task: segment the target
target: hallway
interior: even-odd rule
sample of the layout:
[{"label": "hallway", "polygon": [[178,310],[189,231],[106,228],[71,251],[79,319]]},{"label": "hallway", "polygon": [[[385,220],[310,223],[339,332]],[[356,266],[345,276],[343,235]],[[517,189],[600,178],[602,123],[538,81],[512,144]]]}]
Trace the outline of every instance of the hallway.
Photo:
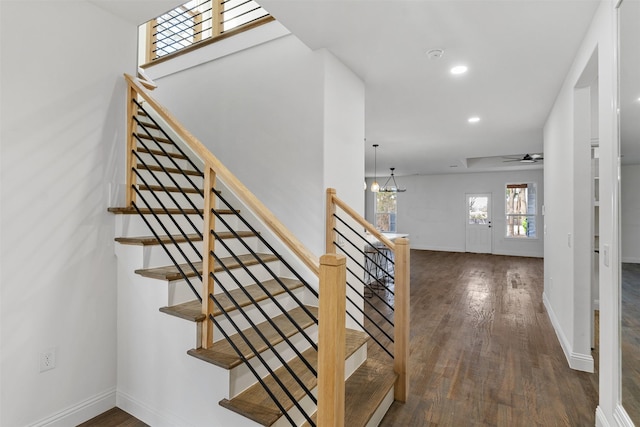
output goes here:
[{"label": "hallway", "polygon": [[[543,259],[411,250],[411,382],[410,396],[406,404],[394,403],[380,425],[386,426],[595,426],[595,410],[598,402],[597,375],[574,371],[569,368],[542,302],[543,282]],[[369,343],[370,354],[376,352],[374,343]]]}]

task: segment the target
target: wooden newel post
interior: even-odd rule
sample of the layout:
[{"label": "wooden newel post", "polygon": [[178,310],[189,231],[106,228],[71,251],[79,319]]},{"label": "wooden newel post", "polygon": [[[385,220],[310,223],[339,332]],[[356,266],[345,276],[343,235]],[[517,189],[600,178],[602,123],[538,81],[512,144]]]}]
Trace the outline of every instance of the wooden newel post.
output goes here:
[{"label": "wooden newel post", "polygon": [[318,427],[343,427],[345,411],[345,331],[346,289],[346,259],[345,255],[327,254],[320,257],[320,272],[318,344],[318,396],[317,401]]},{"label": "wooden newel post", "polygon": [[394,329],[394,370],[398,375],[394,393],[395,400],[405,403],[409,393],[409,380],[408,376],[409,366],[409,340],[410,318],[410,255],[409,240],[405,238],[400,238],[395,241],[395,294]]},{"label": "wooden newel post", "polygon": [[326,193],[326,246],[325,250],[327,254],[336,254],[336,248],[334,244],[335,233],[334,229],[336,225],[336,219],[334,215],[336,211],[336,206],[334,202],[334,197],[336,194],[336,190],[332,188],[327,188]]}]

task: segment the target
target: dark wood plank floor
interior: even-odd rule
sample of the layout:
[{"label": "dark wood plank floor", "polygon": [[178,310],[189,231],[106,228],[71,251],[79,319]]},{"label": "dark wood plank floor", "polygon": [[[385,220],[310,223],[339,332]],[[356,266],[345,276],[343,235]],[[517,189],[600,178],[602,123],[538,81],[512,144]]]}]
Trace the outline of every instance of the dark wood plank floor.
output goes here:
[{"label": "dark wood plank floor", "polygon": [[137,419],[121,409],[116,407],[111,409],[96,417],[86,422],[79,425],[78,427],[149,427],[148,425]]},{"label": "dark wood plank floor", "polygon": [[[595,426],[595,409],[597,405],[597,375],[574,371],[569,368],[542,303],[543,279],[543,261],[540,259],[411,250],[411,392],[406,404],[394,403],[382,422],[381,426],[502,426],[509,427],[532,426]],[[145,426],[133,417],[111,422],[110,417],[121,416],[116,409],[114,414],[92,420],[82,426]],[[380,359],[389,357],[370,343],[370,355]],[[382,298],[392,299],[391,295],[380,290]]]},{"label": "dark wood plank floor", "polygon": [[[569,368],[542,302],[543,282],[543,259],[411,250],[411,395],[405,404],[395,402],[382,422],[381,426],[595,426],[595,410],[598,402],[597,375],[574,371]],[[386,357],[370,343],[370,354],[380,358]]]},{"label": "dark wood plank floor", "polygon": [[622,375],[622,403],[629,416],[636,424],[640,425],[640,264],[622,263],[621,320]]}]

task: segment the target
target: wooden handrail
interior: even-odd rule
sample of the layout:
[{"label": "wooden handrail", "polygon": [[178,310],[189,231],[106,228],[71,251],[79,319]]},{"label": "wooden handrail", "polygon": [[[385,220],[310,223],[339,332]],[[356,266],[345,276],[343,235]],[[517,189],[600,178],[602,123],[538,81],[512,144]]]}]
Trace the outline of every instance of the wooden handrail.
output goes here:
[{"label": "wooden handrail", "polygon": [[142,85],[146,88],[150,90],[153,90],[157,88],[157,86],[153,80],[149,77],[143,69],[139,67],[137,71],[138,80],[139,80]]},{"label": "wooden handrail", "polygon": [[[340,208],[351,217],[367,231],[391,250],[395,250],[395,244],[375,228],[359,214],[347,204],[338,197],[336,196],[335,189],[327,189],[327,198],[332,200],[334,204]],[[327,204],[329,204],[328,200]]]},{"label": "wooden handrail", "polygon": [[[140,82],[129,74],[124,74],[125,78],[130,86],[134,90],[170,125],[176,133],[204,163],[206,167],[211,168],[215,173],[216,178],[222,180],[230,190],[234,192],[260,220],[264,222],[267,226],[279,239],[283,241],[290,250],[317,276],[319,275],[319,259],[301,243],[249,189],[234,175],[193,135],[165,108],[154,99]],[[205,197],[210,193],[205,190]]]}]

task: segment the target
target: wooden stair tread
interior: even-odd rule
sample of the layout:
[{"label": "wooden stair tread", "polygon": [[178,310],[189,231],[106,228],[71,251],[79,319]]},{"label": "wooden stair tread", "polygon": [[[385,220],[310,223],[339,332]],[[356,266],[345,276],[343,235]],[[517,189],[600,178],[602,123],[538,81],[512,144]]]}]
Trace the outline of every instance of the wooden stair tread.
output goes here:
[{"label": "wooden stair tread", "polygon": [[[242,360],[237,354],[227,340],[222,340],[214,343],[213,348],[209,349],[202,348],[189,350],[187,354],[216,365],[225,369],[231,369],[241,364]],[[272,347],[284,341],[282,337],[269,322],[265,321],[256,326],[268,341]],[[271,319],[285,336],[288,338],[296,334],[299,330],[283,313]],[[312,326],[315,322],[302,307],[298,307],[288,312],[288,313],[297,325],[302,329]],[[242,332],[258,352],[262,352],[268,349],[267,345],[257,333],[255,329],[249,328]],[[248,359],[254,357],[254,354],[239,334],[235,334],[229,338],[241,351],[244,356]],[[310,313],[317,319],[318,314],[317,307],[305,306]]]},{"label": "wooden stair tread", "polygon": [[345,425],[352,427],[366,426],[372,416],[384,399],[387,394],[394,386],[397,376],[393,369],[393,362],[389,359],[386,363],[369,357],[347,380],[345,386]]},{"label": "wooden stair tread", "polygon": [[[348,378],[345,384],[345,425],[352,427],[365,427],[371,418],[395,383],[397,375],[393,370],[392,361],[385,363],[375,359],[369,358]],[[317,425],[317,411],[310,417]],[[310,427],[309,423],[305,422],[302,427]]]},{"label": "wooden stair tread", "polygon": [[145,133],[137,133],[135,134],[138,138],[153,141],[154,141],[166,144],[174,145],[174,143],[170,140],[166,138],[154,136],[153,138],[148,135]]},{"label": "wooden stair tread", "polygon": [[[161,244],[155,236],[137,236],[135,237],[121,237],[115,238],[115,241],[122,244],[146,246]],[[203,238],[197,234],[187,234],[187,238],[182,235],[172,235],[174,242],[181,243],[189,241],[195,242],[203,240]],[[222,239],[232,239],[236,237],[232,232],[217,232],[218,236]],[[236,231],[235,233],[244,238],[254,237],[255,233],[248,231]],[[159,236],[162,243],[167,244],[172,244],[173,242],[169,236],[163,235],[164,236]]]},{"label": "wooden stair tread", "polygon": [[151,149],[147,149],[143,147],[136,147],[136,151],[140,153],[152,154],[158,156],[171,157],[176,159],[180,159],[184,160],[188,159],[188,158],[180,153],[166,152],[166,153],[160,150]]},{"label": "wooden stair tread", "polygon": [[[241,393],[232,399],[224,399],[219,402],[221,406],[238,413],[264,426],[270,426],[283,415],[259,382]],[[317,387],[317,379],[299,358],[295,358],[288,362],[289,366],[310,391]],[[284,367],[280,367],[275,372],[292,396],[297,400],[301,399],[305,394],[301,387]],[[367,341],[367,334],[347,328],[346,333],[346,345],[345,358],[349,357]],[[264,380],[286,411],[295,405],[280,388],[272,377],[268,376]],[[304,358],[317,370],[317,351],[311,348],[302,353]]]},{"label": "wooden stair tread", "polygon": [[160,129],[160,127],[152,123],[148,122],[142,122],[142,121],[138,123],[139,126],[151,129],[156,129],[156,130]]},{"label": "wooden stair tread", "polygon": [[[172,244],[173,242],[170,237],[165,235],[166,236],[160,236],[160,241],[154,236],[121,237],[115,238],[115,241],[122,244],[133,245],[147,246],[152,245],[159,245],[161,242],[165,244]],[[180,243],[190,241],[194,242],[203,240],[203,238],[197,234],[187,234],[186,237],[182,235],[175,235],[171,236],[175,242]]]},{"label": "wooden stair tread", "polygon": [[[178,269],[174,264],[169,266],[155,267],[135,270],[135,273],[145,277],[169,281],[178,280],[183,278]],[[214,263],[214,272],[224,271],[224,266],[229,269],[241,268],[241,264],[232,257],[221,258],[223,266],[219,262]],[[250,254],[237,255],[242,264],[249,266],[258,264],[260,261]],[[184,263],[179,265],[187,277],[194,277],[196,274],[188,263]],[[275,255],[269,254],[257,254],[260,260],[266,262],[277,261],[278,259]],[[197,271],[202,275],[202,262],[198,261],[192,263]]]},{"label": "wooden stair tread", "polygon": [[164,169],[160,166],[155,165],[151,165],[137,164],[136,167],[137,169],[153,171],[160,172],[164,172],[172,174],[182,174],[186,175],[202,177],[203,175],[201,172],[192,170],[185,169],[181,170],[176,168],[164,167]]},{"label": "wooden stair tread", "polygon": [[[137,215],[138,213],[135,208],[131,207],[108,207],[108,212],[115,214],[133,215]],[[145,215],[149,214],[154,213],[158,215],[163,215],[167,214],[162,208],[156,208],[152,209],[144,208],[139,208],[140,212]],[[191,215],[202,214],[204,213],[203,209],[183,209],[184,213]],[[238,213],[238,211],[225,209],[216,209],[216,213],[223,215],[229,215]],[[168,214],[176,215],[183,213],[177,208],[168,208]]]},{"label": "wooden stair tread", "polygon": [[182,188],[166,186],[165,185],[164,189],[158,185],[149,185],[151,186],[143,185],[139,185],[138,188],[142,191],[149,191],[164,192],[165,190],[169,192],[182,192],[190,194],[203,194],[203,190],[190,187]]},{"label": "wooden stair tread", "polygon": [[[201,303],[197,300],[194,300],[172,306],[159,308],[161,312],[195,322],[199,322],[205,320],[205,315],[201,313],[202,309]],[[268,298],[268,297],[257,284],[253,284],[244,287],[257,303]],[[271,295],[276,296],[285,292],[281,285],[274,279],[263,282],[261,283]],[[252,303],[241,289],[235,289],[228,291],[231,295],[242,308]],[[235,310],[235,306],[225,294],[216,294],[215,298],[223,307],[228,312]],[[296,280],[284,278],[279,279],[289,290],[294,290],[302,286],[301,282]],[[216,305],[214,308],[214,316],[222,314]]]}]

